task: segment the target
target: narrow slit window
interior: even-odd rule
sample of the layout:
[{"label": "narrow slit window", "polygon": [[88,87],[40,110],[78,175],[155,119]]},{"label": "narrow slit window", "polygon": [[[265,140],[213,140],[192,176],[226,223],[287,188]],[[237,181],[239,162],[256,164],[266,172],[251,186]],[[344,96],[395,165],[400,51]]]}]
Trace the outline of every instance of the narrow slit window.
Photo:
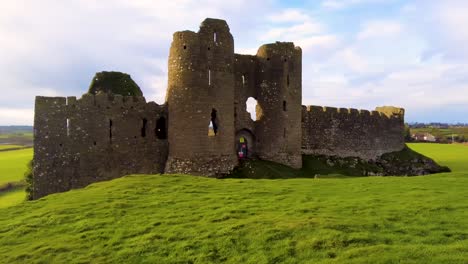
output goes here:
[{"label": "narrow slit window", "polygon": [[109,119],[109,138],[111,143],[112,141],[112,135],[113,137],[112,132],[113,123],[111,119]]},{"label": "narrow slit window", "polygon": [[287,74],[287,87],[289,87],[290,81],[289,74]]},{"label": "narrow slit window", "polygon": [[246,79],[245,75],[242,75],[242,84],[244,87],[246,83]]},{"label": "narrow slit window", "polygon": [[216,30],[213,34],[213,41],[216,42],[217,42],[217,34]]},{"label": "narrow slit window", "polygon": [[211,71],[212,70],[208,69],[208,85],[211,85]]},{"label": "narrow slit window", "polygon": [[287,105],[286,101],[283,101],[283,111],[287,111]]},{"label": "narrow slit window", "polygon": [[156,122],[156,137],[159,139],[167,139],[166,119],[167,118],[161,117],[160,117]]},{"label": "narrow slit window", "polygon": [[70,136],[70,120],[68,117],[66,120],[66,130],[67,136]]},{"label": "narrow slit window", "polygon": [[142,137],[146,137],[147,120],[146,118],[145,118],[143,118],[142,121],[141,136]]}]

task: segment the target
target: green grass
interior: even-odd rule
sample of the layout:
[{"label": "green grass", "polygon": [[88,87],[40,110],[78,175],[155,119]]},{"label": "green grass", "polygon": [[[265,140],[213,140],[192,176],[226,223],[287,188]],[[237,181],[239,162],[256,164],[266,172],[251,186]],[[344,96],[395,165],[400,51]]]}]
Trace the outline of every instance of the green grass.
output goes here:
[{"label": "green grass", "polygon": [[0,263],[257,263],[467,263],[468,256],[468,147],[453,145],[413,144],[409,146],[451,167],[454,172],[420,177],[361,177],[341,179],[288,179],[266,180],[240,179],[216,179],[175,175],[136,175],[91,185],[84,189],[49,196],[33,202],[24,202],[18,205],[0,210]]},{"label": "green grass", "polygon": [[26,196],[26,194],[23,188],[17,188],[12,190],[4,192],[0,192],[0,209],[3,208],[9,207],[20,203],[24,201]]},{"label": "green grass", "polygon": [[410,143],[412,144],[407,144],[410,148],[414,150],[432,158],[437,162],[450,168],[455,172],[462,172],[468,175],[468,146],[459,144],[442,145],[438,144]]},{"label": "green grass", "polygon": [[32,159],[33,148],[18,150],[10,151],[4,151],[0,152],[0,186],[1,186],[7,183],[16,182],[21,181],[27,168],[26,165],[28,161]]}]

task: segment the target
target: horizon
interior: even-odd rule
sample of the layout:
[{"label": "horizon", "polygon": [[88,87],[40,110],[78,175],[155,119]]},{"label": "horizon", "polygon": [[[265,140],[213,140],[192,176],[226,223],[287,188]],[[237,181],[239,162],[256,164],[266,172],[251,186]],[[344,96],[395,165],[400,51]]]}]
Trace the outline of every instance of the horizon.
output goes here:
[{"label": "horizon", "polygon": [[389,105],[405,108],[405,123],[468,123],[468,46],[468,28],[460,26],[468,24],[468,2],[457,0],[441,1],[365,0],[351,0],[293,1],[286,5],[277,1],[236,1],[221,3],[212,0],[198,1],[185,0],[173,3],[129,0],[91,2],[87,0],[77,0],[66,3],[50,0],[33,3],[24,0],[0,4],[0,54],[0,69],[5,95],[0,100],[0,125],[32,126],[35,96],[79,96],[86,92],[95,72],[116,70],[130,74],[142,90],[147,101],[164,102],[167,85],[167,59],[173,31],[196,30],[205,17],[221,18],[227,21],[235,42],[235,53],[254,54],[262,44],[283,41],[293,42],[303,50],[303,105],[315,105],[373,110],[376,106]]}]

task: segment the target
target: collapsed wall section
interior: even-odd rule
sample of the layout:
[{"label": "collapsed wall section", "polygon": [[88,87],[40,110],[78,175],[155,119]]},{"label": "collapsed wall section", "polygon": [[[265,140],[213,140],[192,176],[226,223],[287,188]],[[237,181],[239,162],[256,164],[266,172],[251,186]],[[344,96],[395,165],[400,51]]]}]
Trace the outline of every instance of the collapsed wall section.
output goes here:
[{"label": "collapsed wall section", "polygon": [[403,150],[404,146],[404,109],[393,107],[379,107],[374,111],[340,108],[313,106],[302,106],[302,150],[303,154],[313,154],[346,157],[359,157],[368,160],[374,159],[385,153]]},{"label": "collapsed wall section", "polygon": [[168,151],[167,132],[167,105],[158,105],[154,102],[146,103],[144,97],[124,97],[120,95],[96,94],[98,95],[85,94],[80,100],[75,97],[36,97],[35,106],[34,133],[34,163],[33,198],[37,199],[46,195],[82,187],[94,182],[107,180],[134,173],[163,173]]}]

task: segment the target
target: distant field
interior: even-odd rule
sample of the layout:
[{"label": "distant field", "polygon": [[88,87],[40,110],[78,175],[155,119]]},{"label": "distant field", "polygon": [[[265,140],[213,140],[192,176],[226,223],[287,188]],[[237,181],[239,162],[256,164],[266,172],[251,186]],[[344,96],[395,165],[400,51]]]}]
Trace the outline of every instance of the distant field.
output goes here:
[{"label": "distant field", "polygon": [[1,134],[0,135],[0,144],[10,144],[26,146],[32,146],[33,142],[33,133],[31,132],[17,132],[19,133]]},{"label": "distant field", "polygon": [[468,139],[468,127],[454,127],[446,129],[432,128],[410,128],[411,134],[418,133],[429,133],[437,137],[451,138],[453,134],[454,137],[459,136],[463,136],[467,141]]},{"label": "distant field", "polygon": [[22,148],[24,146],[16,145],[0,145],[0,151],[12,149]]},{"label": "distant field", "polygon": [[32,158],[33,148],[18,150],[8,151],[0,151],[0,186],[10,182],[17,182],[23,180],[23,175],[26,170],[26,165]]},{"label": "distant field", "polygon": [[136,175],[94,184],[84,189],[49,196],[34,202],[24,202],[16,206],[0,209],[0,262],[9,263],[250,263],[468,263],[468,147],[460,145],[410,144],[410,147],[452,168],[452,173],[415,177],[361,177],[341,179],[286,179],[282,180],[220,179],[177,175]]}]

